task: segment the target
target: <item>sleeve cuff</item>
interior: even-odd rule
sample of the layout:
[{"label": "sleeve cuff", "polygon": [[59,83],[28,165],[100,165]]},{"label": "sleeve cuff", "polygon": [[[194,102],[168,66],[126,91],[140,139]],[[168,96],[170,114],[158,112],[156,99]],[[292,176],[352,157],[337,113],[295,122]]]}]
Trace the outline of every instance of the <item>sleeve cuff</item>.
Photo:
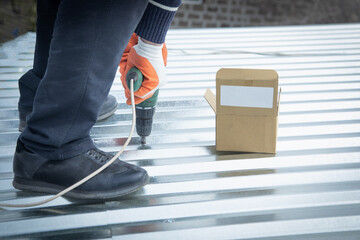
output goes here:
[{"label": "sleeve cuff", "polygon": [[[150,1],[135,31],[135,33],[144,39],[156,43],[160,44],[164,43],[167,32],[174,17],[175,16],[177,7],[167,7],[166,5],[162,5],[154,1]],[[178,5],[180,5],[181,1],[179,1]],[[176,0],[172,3],[177,2]]]}]

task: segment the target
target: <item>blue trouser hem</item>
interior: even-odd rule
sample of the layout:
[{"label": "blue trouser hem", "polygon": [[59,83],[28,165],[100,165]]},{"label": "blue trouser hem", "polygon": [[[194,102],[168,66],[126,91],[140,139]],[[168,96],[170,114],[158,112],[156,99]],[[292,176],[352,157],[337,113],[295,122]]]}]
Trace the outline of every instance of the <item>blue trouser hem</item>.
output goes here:
[{"label": "blue trouser hem", "polygon": [[[62,148],[48,150],[47,148],[39,149],[39,145],[35,148],[31,147],[31,144],[26,146],[26,148],[30,150],[35,152],[45,158],[51,160],[62,160],[74,157],[81,154],[86,152],[91,149],[95,148],[95,146],[91,138],[87,136],[87,138],[79,140],[69,143],[64,146],[60,147]],[[21,137],[20,140],[21,142]]]}]

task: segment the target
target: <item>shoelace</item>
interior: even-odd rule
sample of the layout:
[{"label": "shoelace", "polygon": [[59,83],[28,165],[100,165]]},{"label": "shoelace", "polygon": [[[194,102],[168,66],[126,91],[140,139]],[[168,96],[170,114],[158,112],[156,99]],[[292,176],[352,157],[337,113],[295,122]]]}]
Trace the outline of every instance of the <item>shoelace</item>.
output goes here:
[{"label": "shoelace", "polygon": [[108,155],[104,152],[97,149],[92,149],[88,151],[87,154],[92,157],[97,161],[98,161],[102,164],[104,164],[108,162],[113,156],[110,156]]}]

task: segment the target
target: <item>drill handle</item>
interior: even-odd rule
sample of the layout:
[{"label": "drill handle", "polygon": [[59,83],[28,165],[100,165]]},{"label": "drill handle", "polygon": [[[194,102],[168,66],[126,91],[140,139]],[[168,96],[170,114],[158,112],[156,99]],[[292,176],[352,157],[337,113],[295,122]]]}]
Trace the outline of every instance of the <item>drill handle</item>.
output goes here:
[{"label": "drill handle", "polygon": [[135,67],[132,67],[128,72],[126,76],[126,81],[129,88],[131,79],[135,80],[134,81],[134,92],[138,91],[142,84],[143,80],[143,75],[139,69]]},{"label": "drill handle", "polygon": [[[138,91],[142,84],[143,80],[144,80],[143,75],[139,69],[135,67],[132,67],[128,72],[126,76],[126,81],[128,86],[130,86],[130,82],[132,78],[134,81],[134,92]],[[156,90],[154,94],[151,97],[144,101],[136,105],[138,107],[155,107],[155,105],[156,105],[159,92],[159,90]]]}]

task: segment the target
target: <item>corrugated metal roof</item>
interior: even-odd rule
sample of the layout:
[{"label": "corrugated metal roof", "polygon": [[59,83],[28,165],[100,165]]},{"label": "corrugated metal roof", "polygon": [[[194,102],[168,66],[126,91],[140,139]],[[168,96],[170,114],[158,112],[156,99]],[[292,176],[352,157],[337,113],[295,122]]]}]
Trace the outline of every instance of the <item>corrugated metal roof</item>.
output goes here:
[{"label": "corrugated metal roof", "polygon": [[[151,183],[139,192],[115,201],[104,202],[94,201],[83,201],[61,198],[44,206],[25,209],[8,209],[0,211],[0,237],[7,239],[158,239],[300,239],[360,239],[360,24],[325,25],[243,28],[171,30],[167,38],[169,53],[168,65],[169,83],[161,91],[152,135],[147,139],[148,144],[146,148],[139,147],[140,139],[136,135],[121,159],[146,167],[151,177]],[[277,155],[227,152],[215,152],[215,115],[202,96],[207,88],[215,89],[215,73],[220,67],[267,68],[278,70],[282,92],[278,136],[278,151]],[[18,191],[12,187],[12,158],[18,133],[17,103],[19,95],[16,81],[32,64],[35,36],[33,32],[1,46],[0,54],[0,202],[24,203],[45,199],[47,195]],[[125,140],[130,129],[131,111],[124,103],[123,91],[118,75],[111,91],[121,104],[113,117],[96,124],[92,131],[92,135],[97,145],[107,151],[117,151]]]}]

